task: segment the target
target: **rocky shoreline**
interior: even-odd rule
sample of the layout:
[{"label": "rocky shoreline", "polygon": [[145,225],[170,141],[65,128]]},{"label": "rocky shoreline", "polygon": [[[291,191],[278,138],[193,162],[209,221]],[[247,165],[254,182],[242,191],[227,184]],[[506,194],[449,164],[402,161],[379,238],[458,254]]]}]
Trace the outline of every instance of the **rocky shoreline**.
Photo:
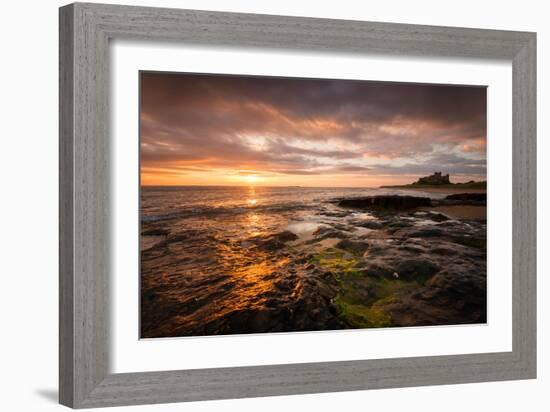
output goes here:
[{"label": "rocky shoreline", "polygon": [[486,193],[459,193],[447,195],[442,199],[434,199],[427,197],[423,197],[403,195],[385,195],[371,196],[343,199],[338,201],[338,206],[343,207],[372,210],[404,210],[422,207],[451,206],[461,205],[486,206],[487,198]]},{"label": "rocky shoreline", "polygon": [[[487,197],[478,193],[465,193],[439,199],[411,196],[369,196],[334,200],[320,209],[315,216],[292,217],[294,223],[274,233],[260,233],[244,238],[225,238],[179,226],[175,231],[165,222],[149,222],[142,227],[142,240],[156,236],[156,241],[141,254],[141,337],[157,337],[389,327],[486,323],[486,221],[482,219],[458,219],[437,211],[438,207],[484,207]],[[307,228],[304,233],[293,229],[298,223]]]}]

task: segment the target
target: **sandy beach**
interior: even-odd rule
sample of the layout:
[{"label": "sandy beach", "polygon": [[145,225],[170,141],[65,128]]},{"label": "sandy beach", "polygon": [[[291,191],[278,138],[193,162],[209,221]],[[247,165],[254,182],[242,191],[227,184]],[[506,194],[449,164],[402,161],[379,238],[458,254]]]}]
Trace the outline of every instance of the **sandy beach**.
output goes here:
[{"label": "sandy beach", "polygon": [[429,208],[425,208],[424,210],[443,214],[453,219],[480,220],[486,220],[487,216],[487,210],[486,206],[457,205],[458,206],[438,206]]}]

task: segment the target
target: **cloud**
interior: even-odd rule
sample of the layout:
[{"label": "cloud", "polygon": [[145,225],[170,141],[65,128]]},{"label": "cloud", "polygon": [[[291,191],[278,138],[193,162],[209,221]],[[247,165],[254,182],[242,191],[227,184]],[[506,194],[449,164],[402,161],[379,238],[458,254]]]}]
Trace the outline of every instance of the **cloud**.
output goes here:
[{"label": "cloud", "polygon": [[334,169],[343,172],[363,172],[368,171],[373,169],[370,167],[359,166],[349,165],[344,165],[336,168]]},{"label": "cloud", "polygon": [[371,166],[371,169],[374,173],[385,174],[427,175],[437,171],[442,171],[451,175],[470,176],[486,176],[486,161],[483,159],[470,159],[453,154],[438,154],[429,156],[425,161],[417,163],[408,163],[398,166],[380,164]]},{"label": "cloud", "polygon": [[192,172],[191,168],[209,170],[222,168],[262,171],[268,173],[311,175],[325,173],[426,173],[441,169],[445,172],[485,175],[486,128],[486,87],[476,87],[314,79],[297,79],[266,77],[155,73],[142,73],[140,119],[141,159],[143,167],[160,168]]}]

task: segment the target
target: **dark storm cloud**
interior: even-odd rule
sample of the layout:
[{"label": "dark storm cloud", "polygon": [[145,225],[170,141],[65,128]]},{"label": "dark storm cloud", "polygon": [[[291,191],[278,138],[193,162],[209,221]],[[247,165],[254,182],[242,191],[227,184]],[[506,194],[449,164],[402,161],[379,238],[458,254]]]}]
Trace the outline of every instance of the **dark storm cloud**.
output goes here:
[{"label": "dark storm cloud", "polygon": [[[153,73],[141,73],[141,121],[142,165],[151,166],[185,163],[210,167],[244,168],[250,167],[282,173],[292,172],[296,174],[317,173],[323,166],[335,172],[381,172],[385,170],[416,170],[420,173],[451,167],[455,170],[474,170],[484,175],[486,128],[486,89],[482,87],[465,87],[355,81],[325,80]],[[404,159],[400,165],[374,162],[378,158],[387,160]],[[345,166],[334,166],[334,161],[345,162]],[[447,159],[440,153],[449,153]]]}]

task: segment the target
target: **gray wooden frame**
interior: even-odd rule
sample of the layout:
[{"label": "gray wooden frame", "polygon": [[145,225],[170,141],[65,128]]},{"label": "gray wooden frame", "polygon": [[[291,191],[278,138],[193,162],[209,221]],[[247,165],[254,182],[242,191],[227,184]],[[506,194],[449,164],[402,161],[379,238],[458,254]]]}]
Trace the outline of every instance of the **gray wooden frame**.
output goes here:
[{"label": "gray wooden frame", "polygon": [[[290,17],[76,3],[60,8],[60,372],[60,403],[76,408],[296,394],[411,386],[535,378],[536,374],[536,163],[536,34],[532,33]],[[513,348],[512,352],[388,359],[119,374],[109,374],[108,327],[108,294],[109,243],[108,239],[109,147],[108,123],[109,103],[109,40],[114,38],[177,41],[189,43],[363,53],[380,53],[506,59],[513,64]]]}]

